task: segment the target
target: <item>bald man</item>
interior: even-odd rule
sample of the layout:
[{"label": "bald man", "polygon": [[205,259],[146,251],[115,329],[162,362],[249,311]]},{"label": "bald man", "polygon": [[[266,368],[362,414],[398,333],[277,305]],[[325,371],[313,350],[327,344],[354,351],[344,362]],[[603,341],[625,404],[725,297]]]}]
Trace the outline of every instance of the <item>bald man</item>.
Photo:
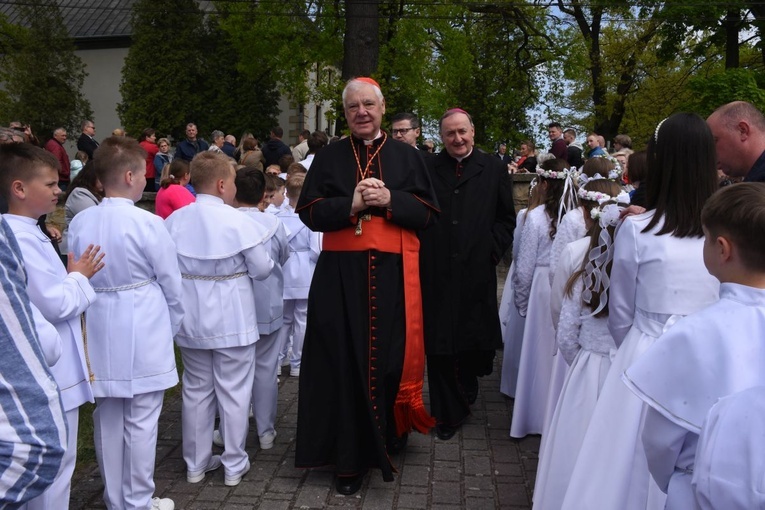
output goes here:
[{"label": "bald man", "polygon": [[736,101],[721,106],[708,117],[707,122],[714,137],[717,154],[717,166],[727,175],[731,177],[744,177],[745,182],[765,182],[765,116],[751,103],[740,101]]}]

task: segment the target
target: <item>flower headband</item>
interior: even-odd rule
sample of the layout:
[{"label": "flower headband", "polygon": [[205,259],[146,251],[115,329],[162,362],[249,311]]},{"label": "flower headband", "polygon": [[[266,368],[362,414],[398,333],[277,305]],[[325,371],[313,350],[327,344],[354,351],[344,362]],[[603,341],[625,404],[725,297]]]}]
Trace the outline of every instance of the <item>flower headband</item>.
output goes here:
[{"label": "flower headband", "polygon": [[623,174],[623,170],[618,160],[610,154],[602,154],[604,155],[594,156],[596,158],[604,158],[615,166],[608,173],[607,178],[597,173],[594,176],[590,177],[582,173],[579,177],[578,181],[580,186],[584,186],[588,182],[593,180],[606,179],[615,180],[620,178]]},{"label": "flower headband", "polygon": [[[623,191],[616,198],[604,193],[591,192],[605,197],[598,200],[599,205],[590,210],[590,215],[593,220],[598,221],[601,230],[599,234],[598,245],[589,252],[584,277],[585,289],[581,297],[585,303],[590,304],[592,299],[592,289],[601,289],[598,307],[586,317],[594,316],[604,309],[608,301],[608,290],[610,286],[610,279],[606,269],[609,262],[613,260],[614,251],[612,238],[608,228],[616,226],[620,220],[621,206],[629,204],[629,195]],[[618,203],[607,203],[615,200]]]},{"label": "flower headband", "polygon": [[576,168],[566,169],[562,171],[558,171],[546,170],[540,166],[537,166],[536,173],[540,176],[549,179],[561,179],[576,178],[578,175]]},{"label": "flower headband", "polygon": [[537,175],[549,179],[565,180],[563,193],[559,204],[558,217],[558,227],[566,212],[577,207],[576,194],[576,186],[575,181],[579,174],[575,167],[561,171],[556,171],[546,170],[540,166],[537,166],[536,171]]},{"label": "flower headband", "polygon": [[[599,205],[590,209],[590,215],[592,219],[599,222],[600,227],[604,229],[609,226],[616,226],[620,218],[621,207],[630,204],[630,197],[625,191],[621,191],[616,197],[601,192],[585,191],[586,197],[582,197],[582,189],[579,189],[579,195],[581,199],[597,201]],[[616,203],[604,204],[615,200]]]},{"label": "flower headband", "polygon": [[630,202],[629,196],[625,191],[621,191],[616,197],[614,197],[606,193],[594,191],[589,191],[582,187],[580,187],[577,192],[578,197],[583,200],[598,202],[599,204],[611,200],[615,200],[620,203],[624,203],[629,204]]}]

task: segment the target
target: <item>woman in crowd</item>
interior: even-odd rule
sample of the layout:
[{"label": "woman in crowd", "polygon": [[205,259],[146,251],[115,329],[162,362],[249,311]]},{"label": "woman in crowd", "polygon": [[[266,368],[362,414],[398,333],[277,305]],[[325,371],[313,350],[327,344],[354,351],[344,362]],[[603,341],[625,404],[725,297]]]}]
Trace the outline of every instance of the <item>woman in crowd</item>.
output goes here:
[{"label": "woman in crowd", "polygon": [[154,161],[155,157],[159,150],[156,141],[156,131],[152,128],[145,128],[139,138],[138,137],[139,145],[147,152],[146,161],[146,182],[145,191],[150,192],[156,191],[155,182],[156,171]]},{"label": "woman in crowd", "polygon": [[161,183],[162,173],[166,165],[168,165],[172,160],[172,156],[169,151],[170,147],[170,141],[166,138],[160,138],[157,142],[158,151],[154,158],[153,162],[155,170],[155,189],[159,190]]}]

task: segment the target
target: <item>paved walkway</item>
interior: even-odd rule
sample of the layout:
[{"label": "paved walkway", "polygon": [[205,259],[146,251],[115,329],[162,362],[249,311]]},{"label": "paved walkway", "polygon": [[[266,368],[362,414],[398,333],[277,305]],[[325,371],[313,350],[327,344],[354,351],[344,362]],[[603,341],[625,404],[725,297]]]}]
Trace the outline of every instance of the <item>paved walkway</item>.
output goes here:
[{"label": "paved walkway", "polygon": [[[378,470],[370,470],[359,493],[353,496],[343,496],[335,493],[332,470],[298,470],[294,465],[298,380],[289,376],[280,378],[279,413],[276,425],[278,433],[274,447],[269,450],[259,450],[253,422],[247,445],[252,468],[238,487],[230,488],[223,485],[223,469],[209,475],[203,483],[187,484],[181,449],[181,396],[167,400],[161,416],[155,477],[156,495],[173,498],[179,510],[305,509],[310,508],[347,507],[366,510],[389,509],[529,509],[540,437],[532,436],[519,441],[508,438],[510,409],[508,401],[498,392],[501,354],[499,350],[494,373],[482,379],[480,394],[473,408],[473,415],[450,441],[442,441],[431,435],[411,434],[408,447],[393,460],[399,472],[394,482],[385,483]],[[103,488],[97,466],[79,472],[73,483],[71,509],[103,509],[102,492]]]}]

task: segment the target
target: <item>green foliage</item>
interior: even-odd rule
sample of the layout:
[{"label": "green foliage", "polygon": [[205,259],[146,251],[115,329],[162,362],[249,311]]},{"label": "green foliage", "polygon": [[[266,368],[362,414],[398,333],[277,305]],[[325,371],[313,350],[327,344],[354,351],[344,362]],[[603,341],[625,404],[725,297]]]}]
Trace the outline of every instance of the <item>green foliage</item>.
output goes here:
[{"label": "green foliage", "polygon": [[84,64],[74,53],[74,45],[65,28],[57,3],[52,0],[31,0],[14,6],[20,17],[20,26],[10,24],[4,19],[0,19],[0,35],[2,39],[0,62],[0,82],[4,82],[4,89],[0,95],[0,118],[29,123],[38,134],[45,138],[50,137],[54,128],[65,127],[69,133],[78,133],[81,120],[92,117],[90,105],[80,91],[86,74]]},{"label": "green foliage", "polygon": [[[227,33],[234,51],[233,56],[241,73],[249,79],[258,79],[267,75],[291,101],[300,104],[313,100],[335,99],[339,77],[328,70],[333,68],[340,69],[342,61],[342,40],[344,25],[342,3],[321,0],[311,1],[287,0],[283,2],[215,2],[216,7],[221,14],[220,27],[223,32]],[[308,79],[309,71],[320,70],[321,82],[312,84]]]},{"label": "green foliage", "polygon": [[239,70],[232,44],[227,33],[219,28],[217,15],[206,18],[194,0],[170,0],[158,3],[150,0],[139,0],[134,6],[132,18],[133,42],[126,59],[121,86],[122,101],[118,107],[120,117],[128,132],[139,133],[146,127],[153,127],[163,134],[171,134],[177,139],[183,139],[187,122],[196,122],[201,137],[206,138],[212,130],[217,129],[238,134],[245,130],[261,134],[267,133],[278,112],[278,97],[273,80],[267,75],[247,76]]},{"label": "green foliage", "polygon": [[704,117],[712,113],[715,109],[724,104],[733,101],[749,101],[762,111],[765,111],[765,90],[758,85],[758,81],[762,82],[764,77],[762,73],[747,69],[738,68],[725,70],[707,77],[698,76],[690,80],[689,84],[690,96],[684,106],[688,110],[693,111]]},{"label": "green foliage", "polygon": [[[511,12],[506,4],[483,6],[466,5],[462,2],[447,2],[440,4],[395,3],[388,7],[392,12],[382,25],[379,80],[386,94],[388,116],[404,111],[417,113],[431,132],[436,131],[437,121],[446,109],[458,106],[471,113],[476,124],[476,144],[492,152],[499,141],[517,142],[529,136],[528,110],[537,99],[538,89],[530,70],[545,58],[549,46],[541,36],[521,30],[517,12]],[[523,12],[527,18],[536,22],[539,12],[529,6]]]},{"label": "green foliage", "polygon": [[199,119],[203,110],[203,98],[199,86],[202,82],[205,60],[203,53],[203,16],[194,0],[170,0],[163,2],[155,2],[151,0],[139,0],[134,6],[132,15],[133,39],[124,67],[120,89],[122,100],[117,109],[120,119],[129,133],[140,133],[145,127],[152,127],[162,134],[171,134],[177,138],[183,136],[185,124],[192,121],[198,123],[201,135],[205,126]]}]

